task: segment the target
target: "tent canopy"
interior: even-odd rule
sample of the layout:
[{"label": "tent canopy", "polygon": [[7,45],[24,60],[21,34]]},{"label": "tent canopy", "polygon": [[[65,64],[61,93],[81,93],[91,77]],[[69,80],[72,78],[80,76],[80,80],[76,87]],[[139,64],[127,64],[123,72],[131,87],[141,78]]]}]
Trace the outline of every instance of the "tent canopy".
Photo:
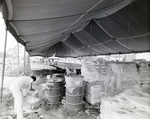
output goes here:
[{"label": "tent canopy", "polygon": [[3,12],[4,19],[7,25],[10,32],[16,39],[20,43],[24,45],[27,51],[32,56],[40,56],[49,57],[54,55],[58,57],[73,57],[93,55],[124,54],[122,53],[150,52],[150,0],[134,0],[136,1],[128,0],[58,0],[60,1],[54,0],[3,0],[2,4]]}]

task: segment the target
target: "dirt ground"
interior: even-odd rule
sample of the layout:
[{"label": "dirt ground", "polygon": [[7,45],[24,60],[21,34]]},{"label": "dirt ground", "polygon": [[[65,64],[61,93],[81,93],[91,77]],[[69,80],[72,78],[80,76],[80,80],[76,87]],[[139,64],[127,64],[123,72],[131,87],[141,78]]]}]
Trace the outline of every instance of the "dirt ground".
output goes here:
[{"label": "dirt ground", "polygon": [[[39,106],[39,108],[37,109],[31,109],[30,104],[29,106],[25,100],[26,99],[32,95],[27,95],[29,96],[24,97],[24,102],[23,106],[24,112],[24,119],[56,119],[96,119],[96,115],[97,117],[99,113],[99,110],[91,109],[93,108],[87,109],[89,108],[85,108],[81,111],[79,112],[71,112],[65,109],[63,104],[47,104]],[[3,117],[8,116],[14,117],[13,119],[16,119],[14,112],[13,105],[13,97],[9,95],[12,95],[7,87],[3,89],[3,101],[4,102],[0,103],[0,119]],[[88,103],[87,106],[89,106]],[[5,119],[7,119],[6,117]]]}]

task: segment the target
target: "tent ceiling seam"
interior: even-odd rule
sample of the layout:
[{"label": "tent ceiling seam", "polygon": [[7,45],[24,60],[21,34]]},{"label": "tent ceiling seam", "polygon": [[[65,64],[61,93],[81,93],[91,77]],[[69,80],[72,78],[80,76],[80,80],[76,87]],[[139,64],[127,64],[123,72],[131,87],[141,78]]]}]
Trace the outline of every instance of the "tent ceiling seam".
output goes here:
[{"label": "tent ceiling seam", "polygon": [[123,10],[128,14],[129,14],[131,18],[134,19],[135,22],[142,28],[147,32],[148,32],[141,24],[140,25],[138,21],[137,23],[137,20],[133,17],[131,16],[133,15],[130,15],[125,8]]},{"label": "tent ceiling seam", "polygon": [[[120,19],[122,19],[122,21],[131,29],[138,35],[140,35],[130,26],[128,26],[128,25],[124,20],[124,19],[121,18],[119,14],[115,13]],[[128,35],[130,35],[131,36],[126,37],[128,38],[131,37],[134,39],[135,40],[140,43],[141,42],[137,41],[134,37],[132,37],[132,35],[129,34],[131,33],[129,33],[123,28],[118,24],[124,31],[128,33]],[[110,17],[112,20],[116,22],[115,20]],[[142,39],[144,39],[143,36]],[[145,46],[144,43],[143,45]],[[131,15],[130,14],[130,16],[131,16]]]},{"label": "tent ceiling seam", "polygon": [[84,14],[82,13],[79,14],[71,15],[60,17],[46,18],[39,19],[35,19],[21,20],[16,20],[14,19],[9,21],[17,22],[16,21],[22,22],[23,21],[42,21],[54,19],[58,19],[63,18],[72,17]]},{"label": "tent ceiling seam", "polygon": [[114,38],[111,34],[106,31],[106,29],[101,26],[100,23],[98,23],[94,18],[94,22],[106,33],[110,38]]},{"label": "tent ceiling seam", "polygon": [[[134,38],[138,38],[150,35],[150,32],[147,33],[135,36],[129,37],[129,39]],[[118,40],[127,39],[127,37],[123,37],[121,38],[115,38]]]},{"label": "tent ceiling seam", "polygon": [[43,34],[50,33],[58,31],[65,29],[67,28],[61,28],[63,29],[58,29],[53,31],[49,31],[43,32],[33,34],[29,34],[19,35],[22,36],[31,36]]},{"label": "tent ceiling seam", "polygon": [[120,42],[121,41],[116,40],[117,44],[118,43],[129,50],[134,51],[129,47],[127,46]]},{"label": "tent ceiling seam", "polygon": [[[102,43],[102,42],[97,44],[93,44],[93,46],[102,45],[103,45],[108,48],[116,52],[117,52],[117,51],[113,49],[108,47],[109,46],[104,45],[104,43],[107,43],[113,40],[109,40],[107,41],[106,41]],[[86,46],[88,45],[86,44],[84,44],[80,38],[77,37],[79,36],[77,36],[74,34],[75,37]],[[86,40],[80,33],[77,34],[81,36],[80,37],[81,37]],[[88,33],[86,30],[85,31]],[[95,37],[95,39],[96,39],[96,38]],[[87,41],[88,41],[88,40],[87,39]]]},{"label": "tent ceiling seam", "polygon": [[[125,6],[129,4],[127,1],[129,1],[129,0],[123,0],[123,1],[119,2],[116,3],[116,4],[113,4],[113,5],[109,6],[110,8],[111,6],[116,5],[117,5],[112,8],[106,11],[106,13],[101,13],[97,18],[102,18],[108,15],[108,14],[110,15],[118,11],[118,10],[122,9],[122,7],[117,9],[115,12],[113,11],[114,8],[120,7],[121,5],[124,4],[125,2],[127,2]],[[130,1],[131,1],[131,0]],[[108,7],[107,7],[108,8]]]},{"label": "tent ceiling seam", "polygon": [[[43,34],[50,33],[58,31],[69,28],[67,27],[59,29],[56,30],[43,32],[32,34],[20,35],[21,36],[29,36],[32,35],[30,36],[35,35]],[[84,21],[80,23],[73,26],[73,27],[77,26],[86,22],[87,21]]]},{"label": "tent ceiling seam", "polygon": [[80,20],[88,13],[94,8],[102,2],[104,0],[99,0],[99,2],[98,2],[84,13],[72,24],[63,32],[65,32],[71,27],[75,24]]},{"label": "tent ceiling seam", "polygon": [[[44,50],[39,53],[41,53],[49,49],[56,44],[55,42],[54,44],[51,44],[53,45],[49,48],[49,47],[44,49]],[[59,39],[60,38],[56,38],[56,39],[53,39],[56,40],[57,39],[58,41]],[[56,43],[60,42],[62,41],[59,41]]]},{"label": "tent ceiling seam", "polygon": [[[113,39],[114,38],[111,34],[106,31],[106,29],[104,29],[94,18],[94,21],[98,27],[100,27],[109,37]],[[98,44],[94,44],[94,46],[99,45],[103,45],[108,48],[112,50],[117,52],[117,51],[113,49],[106,46],[105,43],[107,43],[113,40],[107,40],[109,41],[102,42]]]},{"label": "tent ceiling seam", "polygon": [[[99,9],[94,10],[90,11],[86,11],[86,12],[73,15],[71,15],[60,17],[47,18],[37,19],[23,20],[10,20],[13,21],[28,21],[41,20],[54,19],[64,18],[72,16],[83,15],[87,13],[91,13],[97,11],[102,10],[106,8],[108,8],[115,5],[122,4],[122,2],[126,1],[127,0],[123,0],[123,1],[112,4]],[[98,5],[100,1],[100,3],[104,0],[101,0],[97,3]]]},{"label": "tent ceiling seam", "polygon": [[149,20],[150,22],[150,18],[142,11],[144,10],[140,10],[142,9],[136,4],[138,3],[134,2],[135,4],[139,9]]},{"label": "tent ceiling seam", "polygon": [[[83,48],[86,47],[86,46],[89,47],[88,45],[85,44],[76,36],[73,33],[74,37],[76,37],[80,42],[82,42],[84,45]],[[92,44],[92,46],[96,46],[97,44]],[[83,38],[82,35],[80,35],[79,33],[78,34]],[[109,41],[106,41],[106,42],[109,42]],[[113,51],[116,51],[112,49]],[[112,41],[111,39],[110,41]],[[104,52],[106,52],[105,50]],[[88,32],[87,32],[88,33]],[[96,39],[96,38],[95,38]],[[102,44],[102,43],[101,44]],[[107,46],[106,46],[107,47]],[[81,48],[80,48],[81,49]],[[111,48],[110,49],[111,49]]]},{"label": "tent ceiling seam", "polygon": [[[64,41],[63,44],[64,44],[68,47],[82,54],[81,52],[76,49],[73,48],[66,43]],[[68,52],[69,52],[69,50],[65,48]]]},{"label": "tent ceiling seam", "polygon": [[[89,49],[93,51],[93,50],[98,53],[101,51],[107,53],[109,53],[101,49],[100,51],[99,51],[92,47],[92,48],[89,46],[87,46]],[[92,56],[94,54],[89,54]]]},{"label": "tent ceiling seam", "polygon": [[76,34],[77,34],[81,37],[86,40],[82,35],[81,36],[79,32],[74,34],[73,33],[74,37],[75,37],[86,46],[86,44],[79,38],[78,37]]},{"label": "tent ceiling seam", "polygon": [[[7,4],[8,15],[8,19],[6,20],[11,20],[13,15],[13,9],[11,0],[5,0],[6,6]],[[8,8],[9,8],[9,9],[8,10]]]},{"label": "tent ceiling seam", "polygon": [[18,36],[19,36],[19,32],[15,25],[11,22],[9,22],[9,25],[11,25],[15,31],[17,35]]},{"label": "tent ceiling seam", "polygon": [[[56,42],[55,39],[52,40],[54,41],[49,41],[44,43],[46,44],[40,44],[42,43],[33,45],[27,46],[30,47],[41,45],[45,45],[43,46],[50,45],[54,45],[55,43],[54,42],[58,43],[60,41]],[[49,44],[49,42],[50,42],[50,43]]]}]

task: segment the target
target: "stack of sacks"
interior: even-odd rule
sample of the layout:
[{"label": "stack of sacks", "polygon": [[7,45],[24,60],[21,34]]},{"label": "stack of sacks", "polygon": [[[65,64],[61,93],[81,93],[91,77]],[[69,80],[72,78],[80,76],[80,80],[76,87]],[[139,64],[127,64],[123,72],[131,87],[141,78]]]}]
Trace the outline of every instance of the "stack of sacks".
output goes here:
[{"label": "stack of sacks", "polygon": [[84,63],[81,68],[81,75],[84,76],[84,81],[86,82],[85,87],[85,94],[84,96],[88,103],[92,104],[100,103],[102,98],[105,96],[111,95],[115,95],[118,87],[117,85],[117,81],[114,76],[116,76],[115,75],[111,68],[105,60],[99,60],[92,62],[88,63]]},{"label": "stack of sacks", "polygon": [[141,61],[139,65],[139,71],[140,77],[140,81],[142,88],[143,91],[150,94],[150,68],[147,62],[148,61]]},{"label": "stack of sacks", "polygon": [[100,118],[103,119],[149,119],[150,117],[150,95],[146,93],[142,92],[142,90],[138,87],[134,87],[133,89],[129,89],[124,91],[124,92],[119,94],[114,97],[102,99],[101,106],[101,111]]},{"label": "stack of sacks", "polygon": [[99,81],[100,79],[100,75],[99,66],[97,65],[93,62],[89,62],[87,63],[83,63],[81,69],[81,75],[84,76],[84,81],[91,82],[95,81]]},{"label": "stack of sacks", "polygon": [[150,67],[146,66],[148,67],[141,67],[139,68],[140,76],[140,82],[143,83],[150,83]]},{"label": "stack of sacks", "polygon": [[139,66],[140,82],[143,83],[150,83],[150,68],[147,62],[145,61],[146,62],[142,61],[141,62]]},{"label": "stack of sacks", "polygon": [[121,63],[117,62],[119,63],[109,63],[110,66],[115,74],[115,77],[117,81],[117,85],[118,89],[121,89],[119,90],[123,91],[129,88],[132,88],[133,85],[138,84],[140,83],[140,79],[137,68],[135,63]]},{"label": "stack of sacks", "polygon": [[103,82],[99,81],[94,81],[96,82],[89,82],[91,83],[87,82],[85,84],[85,91],[84,96],[86,99],[86,101],[92,105],[94,105],[98,103],[100,103],[101,99],[105,96],[103,85]]}]

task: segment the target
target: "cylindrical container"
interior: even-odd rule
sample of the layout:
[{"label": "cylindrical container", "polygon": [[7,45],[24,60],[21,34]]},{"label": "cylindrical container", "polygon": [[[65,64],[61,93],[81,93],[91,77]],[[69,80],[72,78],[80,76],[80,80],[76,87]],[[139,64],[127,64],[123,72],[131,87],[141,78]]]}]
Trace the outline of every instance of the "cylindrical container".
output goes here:
[{"label": "cylindrical container", "polygon": [[53,80],[57,80],[62,82],[61,85],[61,97],[65,96],[65,82],[64,73],[54,73],[52,76]]},{"label": "cylindrical container", "polygon": [[63,80],[61,87],[61,95],[62,97],[65,96],[65,95],[66,90],[65,83]]},{"label": "cylindrical container", "polygon": [[83,84],[83,76],[77,76],[73,77],[69,76],[65,76],[66,85],[71,87],[75,87],[79,86]]},{"label": "cylindrical container", "polygon": [[70,111],[73,112],[77,112],[82,110],[83,108],[83,102],[76,104],[74,104],[66,102],[65,104],[65,108]]},{"label": "cylindrical container", "polygon": [[49,82],[51,83],[47,83],[47,84],[49,88],[49,89],[46,90],[47,95],[48,99],[49,102],[52,103],[60,103],[61,99],[61,83],[63,82]]},{"label": "cylindrical container", "polygon": [[66,86],[66,101],[65,108],[70,111],[79,111],[83,109],[83,86],[75,87],[70,87]]},{"label": "cylindrical container", "polygon": [[80,95],[70,95],[66,94],[66,100],[68,103],[75,104],[81,103],[83,100],[83,95],[82,94]]},{"label": "cylindrical container", "polygon": [[62,73],[54,73],[53,75],[52,73],[52,78],[55,78],[53,79],[58,78],[64,78],[64,74]]},{"label": "cylindrical container", "polygon": [[82,93],[82,96],[84,92],[83,87],[82,85],[77,87],[70,87],[66,85],[66,94],[71,95],[81,95]]}]

